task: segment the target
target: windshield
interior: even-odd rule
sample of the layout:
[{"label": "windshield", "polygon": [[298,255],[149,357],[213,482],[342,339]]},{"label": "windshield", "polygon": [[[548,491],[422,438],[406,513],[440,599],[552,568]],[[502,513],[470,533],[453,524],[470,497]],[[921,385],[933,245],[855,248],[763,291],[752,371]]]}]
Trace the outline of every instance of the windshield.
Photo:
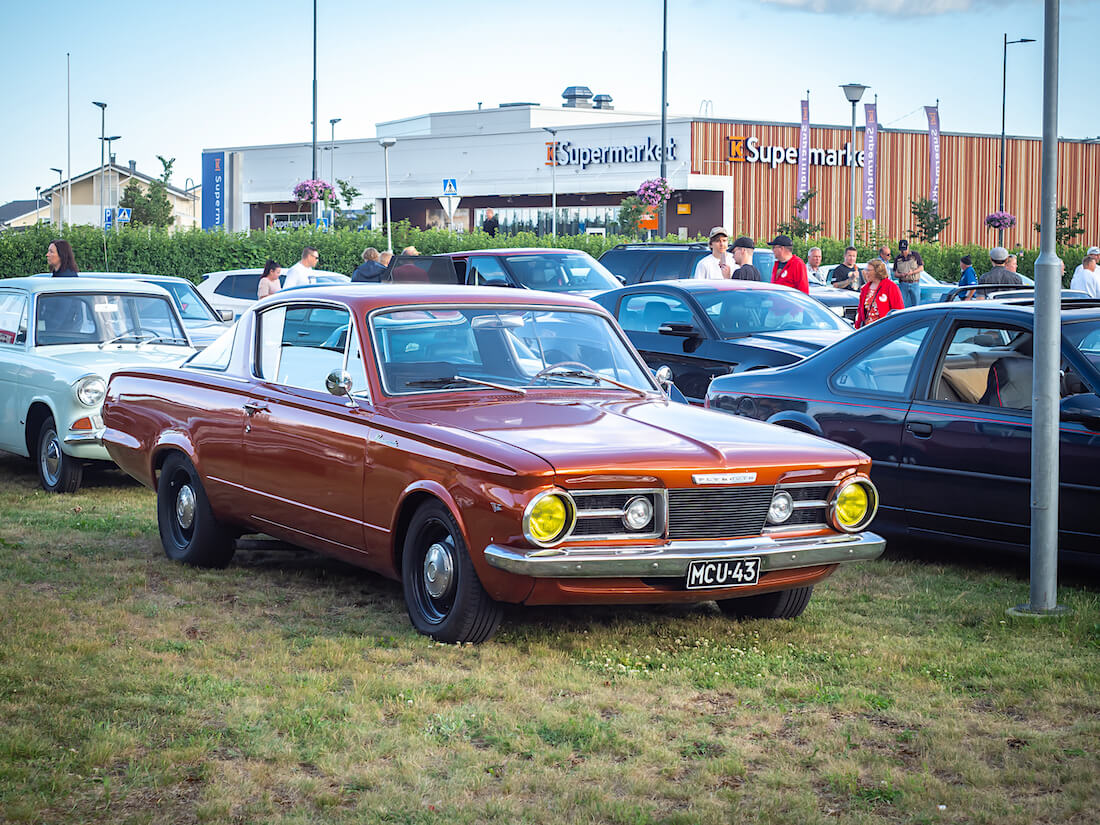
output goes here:
[{"label": "windshield", "polygon": [[41,295],[38,300],[35,325],[36,345],[44,345],[104,343],[110,341],[121,343],[150,343],[187,345],[186,337],[167,297],[124,293],[83,294],[62,293]]},{"label": "windshield", "polygon": [[615,329],[604,317],[590,312],[567,310],[536,310],[498,306],[463,308],[420,308],[375,313],[369,323],[384,387],[389,394],[421,393],[452,389],[487,389],[476,382],[486,382],[506,388],[537,386],[569,386],[618,390],[611,380],[644,391],[657,391],[649,375]]},{"label": "windshield", "polygon": [[1075,347],[1093,367],[1098,372],[1092,378],[1099,383],[1100,375],[1100,319],[1092,319],[1083,321],[1063,322],[1062,332],[1067,341]]},{"label": "windshield", "polygon": [[174,280],[152,281],[167,290],[172,296],[182,317],[186,321],[206,321],[219,322],[220,320],[201,297],[191,282]]},{"label": "windshield", "polygon": [[785,289],[730,289],[696,293],[696,298],[723,338],[731,338],[789,330],[837,330],[846,331],[850,328],[836,315],[826,307],[796,290]]},{"label": "windshield", "polygon": [[533,289],[555,292],[602,291],[617,288],[622,285],[615,276],[601,264],[586,253],[577,252],[569,254],[549,254],[527,253],[505,256],[506,263],[516,279],[522,286]]}]

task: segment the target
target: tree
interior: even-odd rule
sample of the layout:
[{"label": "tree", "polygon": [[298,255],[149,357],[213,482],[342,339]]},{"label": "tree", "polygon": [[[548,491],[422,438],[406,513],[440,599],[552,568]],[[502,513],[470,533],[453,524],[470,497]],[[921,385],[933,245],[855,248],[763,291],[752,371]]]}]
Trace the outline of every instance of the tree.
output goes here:
[{"label": "tree", "polygon": [[167,159],[162,156],[158,155],[156,156],[162,165],[162,175],[160,179],[167,185],[170,181],[171,174],[176,158]]},{"label": "tree", "polygon": [[819,233],[824,227],[824,223],[815,223],[801,219],[799,214],[817,194],[817,190],[811,189],[802,195],[795,203],[790,221],[780,223],[777,227],[778,234],[785,234],[791,237],[807,238],[812,235]]},{"label": "tree", "polygon": [[[336,184],[340,196],[332,201],[332,207],[335,211],[334,228],[360,228],[364,223],[363,218],[374,214],[374,203],[367,203],[362,210],[358,210],[354,215],[344,215],[345,210],[351,213],[354,199],[362,194],[359,189],[346,180],[336,179]],[[342,199],[344,207],[338,205]]]},{"label": "tree", "polygon": [[648,208],[638,196],[629,196],[621,201],[618,214],[618,220],[621,232],[626,235],[637,236],[639,232],[639,225]]},{"label": "tree", "polygon": [[[1070,245],[1077,236],[1084,234],[1085,229],[1077,224],[1085,213],[1078,211],[1072,219],[1070,219],[1069,210],[1065,205],[1057,207],[1055,232],[1057,245]],[[1037,222],[1033,224],[1036,232],[1041,232],[1041,223]]]},{"label": "tree", "polygon": [[909,233],[909,237],[922,242],[933,243],[937,242],[938,236],[950,222],[951,218],[944,218],[939,215],[937,202],[925,198],[911,200],[911,212],[918,227]]},{"label": "tree", "polygon": [[173,223],[172,206],[167,195],[167,188],[164,180],[154,180],[144,189],[136,180],[132,179],[125,188],[119,206],[131,209],[131,226],[146,226],[167,227]]}]

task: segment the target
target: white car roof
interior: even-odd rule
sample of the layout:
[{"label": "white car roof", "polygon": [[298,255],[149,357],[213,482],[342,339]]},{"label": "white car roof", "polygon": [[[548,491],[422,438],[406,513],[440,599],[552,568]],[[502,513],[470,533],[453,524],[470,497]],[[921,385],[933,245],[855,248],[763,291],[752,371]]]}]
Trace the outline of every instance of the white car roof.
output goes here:
[{"label": "white car roof", "polygon": [[82,276],[49,278],[33,276],[0,280],[0,288],[12,288],[21,289],[33,294],[50,293],[69,293],[80,292],[101,293],[105,292],[120,293],[153,294],[170,298],[168,293],[162,286],[139,280],[95,278]]}]

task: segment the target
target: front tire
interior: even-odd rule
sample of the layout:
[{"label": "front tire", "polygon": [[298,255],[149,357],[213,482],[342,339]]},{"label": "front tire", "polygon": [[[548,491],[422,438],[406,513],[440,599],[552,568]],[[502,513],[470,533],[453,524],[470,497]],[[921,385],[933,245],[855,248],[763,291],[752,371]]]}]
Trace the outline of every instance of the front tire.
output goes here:
[{"label": "front tire", "polygon": [[503,609],[484,591],[471,562],[463,536],[453,516],[442,503],[435,501],[421,506],[414,515],[405,539],[402,560],[402,582],[409,617],[416,630],[438,641],[452,643],[480,643],[494,636],[501,619]]},{"label": "front tire", "polygon": [[784,619],[795,618],[801,615],[809,603],[813,590],[813,586],[809,586],[752,596],[717,601],[717,605],[723,613],[732,617],[749,619],[753,618]]},{"label": "front tire", "polygon": [[159,530],[163,547],[168,558],[190,565],[204,567],[225,567],[235,552],[235,536],[214,516],[204,489],[196,471],[190,461],[182,454],[174,453],[165,460],[159,476],[157,488],[157,513]]},{"label": "front tire", "polygon": [[46,491],[54,493],[73,493],[81,486],[83,471],[82,462],[64,452],[62,442],[57,430],[55,419],[50,415],[43,423],[40,429],[37,444],[37,459],[36,463],[40,482]]}]

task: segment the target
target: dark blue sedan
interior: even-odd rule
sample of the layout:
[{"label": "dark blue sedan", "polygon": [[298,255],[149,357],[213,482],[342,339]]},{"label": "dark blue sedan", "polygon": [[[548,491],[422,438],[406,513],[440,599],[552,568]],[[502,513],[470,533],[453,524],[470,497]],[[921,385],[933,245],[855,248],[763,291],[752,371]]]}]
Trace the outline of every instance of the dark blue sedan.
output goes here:
[{"label": "dark blue sedan", "polygon": [[789,287],[737,280],[682,280],[638,284],[603,293],[594,299],[610,311],[651,368],[670,367],[674,383],[692,403],[702,404],[708,386],[714,376],[792,363],[852,333],[852,328],[820,303]]},{"label": "dark blue sedan", "polygon": [[[862,450],[873,458],[872,477],[881,494],[879,513],[873,528],[886,534],[974,543],[1002,549],[1026,549],[1029,543],[1033,301],[936,304],[895,312],[844,340],[792,366],[714,379],[706,396],[711,408],[813,433]],[[1100,344],[1100,300],[1065,300],[1062,305],[1061,377],[1060,550],[1100,553]]]}]

